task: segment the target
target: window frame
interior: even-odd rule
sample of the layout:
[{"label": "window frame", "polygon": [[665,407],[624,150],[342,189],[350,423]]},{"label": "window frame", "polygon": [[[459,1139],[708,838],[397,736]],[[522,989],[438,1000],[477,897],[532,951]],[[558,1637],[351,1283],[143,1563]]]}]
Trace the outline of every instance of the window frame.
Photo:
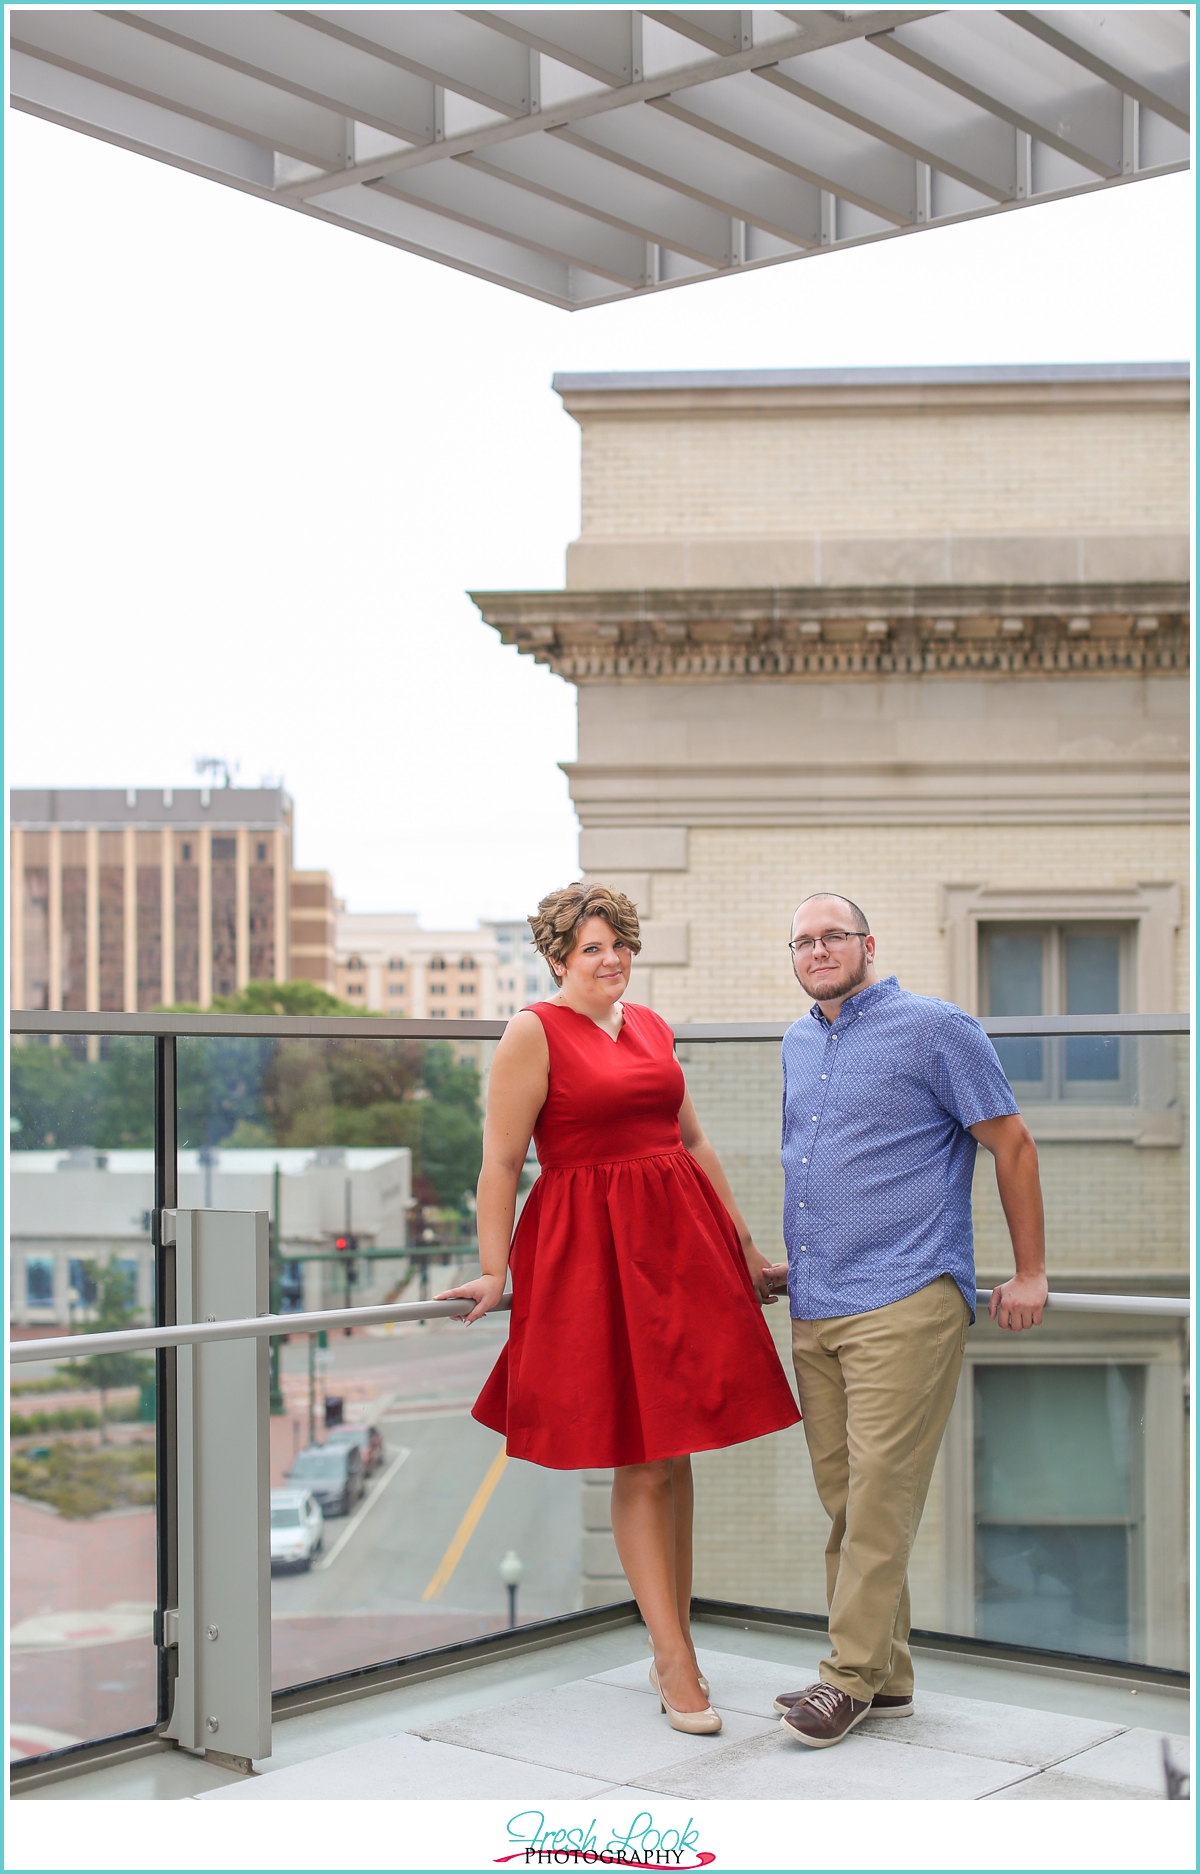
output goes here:
[{"label": "window frame", "polygon": [[[1038,935],[1042,943],[1041,1014],[1053,1017],[1067,1013],[1067,934],[1116,934],[1118,939],[1118,1007],[1112,1014],[1130,1013],[1136,990],[1137,923],[1130,919],[1093,920],[1078,918],[1049,920],[1019,919],[976,920],[978,992],[981,1015],[991,1014],[987,938],[994,932],[1019,932]],[[1127,1040],[1118,1043],[1119,1072],[1115,1078],[1089,1081],[1079,1077],[1069,1078],[1066,1072],[1068,1042],[1051,1040],[1042,1042],[1043,1076],[1037,1081],[1010,1081],[1023,1112],[1028,1106],[1054,1108],[1131,1107],[1137,1084],[1137,1045]]]}]

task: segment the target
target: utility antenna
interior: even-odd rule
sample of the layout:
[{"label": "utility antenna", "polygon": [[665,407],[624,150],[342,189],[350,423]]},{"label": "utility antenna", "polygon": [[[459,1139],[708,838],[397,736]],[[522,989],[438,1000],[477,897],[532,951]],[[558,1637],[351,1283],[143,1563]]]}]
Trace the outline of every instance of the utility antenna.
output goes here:
[{"label": "utility antenna", "polygon": [[231,763],[223,757],[208,756],[195,759],[194,765],[195,772],[200,775],[208,774],[215,780],[220,778],[222,787],[228,788],[232,786],[235,778],[240,770],[240,762]]}]

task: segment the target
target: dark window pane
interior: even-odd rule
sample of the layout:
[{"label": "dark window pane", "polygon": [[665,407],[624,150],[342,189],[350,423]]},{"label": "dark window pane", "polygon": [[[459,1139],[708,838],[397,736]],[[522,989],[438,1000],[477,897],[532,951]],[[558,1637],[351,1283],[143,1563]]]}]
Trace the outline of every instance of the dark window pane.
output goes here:
[{"label": "dark window pane", "polygon": [[53,1259],[32,1256],[26,1258],[26,1305],[32,1307],[49,1307],[53,1305]]},{"label": "dark window pane", "polygon": [[[1065,935],[1067,1013],[1073,1015],[1118,1013],[1120,1005],[1120,938],[1118,932],[1070,932]],[[1068,1081],[1116,1081],[1121,1077],[1120,1046],[1114,1038],[1075,1038],[1068,1040],[1065,1050],[1065,1076]]]},{"label": "dark window pane", "polygon": [[1028,1644],[1115,1657],[1129,1657],[1130,1546],[1136,1526],[1132,1440],[1140,1423],[1140,1370],[1115,1366],[979,1366],[975,1370],[976,1627],[982,1637],[1009,1638],[1018,1631]]},{"label": "dark window pane", "polygon": [[[1043,938],[1041,931],[995,930],[985,933],[986,973],[989,1015],[1009,1017],[1042,1014]],[[1008,1079],[1013,1082],[1040,1082],[1044,1077],[1043,1043],[1037,1038],[996,1039],[996,1050]]]},{"label": "dark window pane", "polygon": [[1066,1012],[1071,1015],[1119,1013],[1120,1009],[1120,938],[1117,932],[1073,932],[1068,929],[1065,934],[1066,974]]},{"label": "dark window pane", "polygon": [[1010,1642],[1018,1634],[1023,1644],[1117,1659],[1129,1657],[1128,1589],[1128,1532],[1124,1526],[1098,1526],[1055,1529],[1037,1526],[982,1526],[976,1534],[976,1629],[980,1637]]}]

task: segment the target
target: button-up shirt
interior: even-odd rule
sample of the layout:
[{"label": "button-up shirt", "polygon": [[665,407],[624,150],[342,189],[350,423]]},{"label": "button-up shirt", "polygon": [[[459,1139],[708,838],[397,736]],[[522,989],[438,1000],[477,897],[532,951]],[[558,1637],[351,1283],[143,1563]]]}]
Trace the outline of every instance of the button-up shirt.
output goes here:
[{"label": "button-up shirt", "polygon": [[974,1314],[975,1282],[971,1195],[977,1144],[967,1127],[1019,1110],[993,1046],[977,1021],[950,1003],[905,992],[891,976],[848,996],[832,1025],[817,1004],[789,1028],[783,1040],[783,1163],[785,1174],[784,1234],[788,1252],[790,1312],[795,1319],[814,1320],[867,1312],[912,1294],[946,1272],[952,1276]]}]

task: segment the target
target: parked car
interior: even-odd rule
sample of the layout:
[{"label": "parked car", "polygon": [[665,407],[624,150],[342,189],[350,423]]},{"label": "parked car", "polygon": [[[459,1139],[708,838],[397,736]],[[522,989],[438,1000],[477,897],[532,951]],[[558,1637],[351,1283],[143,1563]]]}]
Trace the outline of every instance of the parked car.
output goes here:
[{"label": "parked car", "polygon": [[310,1491],[296,1488],[272,1490],[270,1500],[271,1544],[271,1567],[294,1567],[306,1570],[311,1568],[312,1558],[323,1546],[324,1516],[321,1508]]},{"label": "parked car", "polygon": [[364,1491],[362,1456],[356,1442],[341,1442],[308,1446],[297,1456],[286,1480],[295,1487],[310,1492],[326,1515],[348,1515]]},{"label": "parked car", "polygon": [[384,1444],[377,1426],[364,1424],[341,1424],[327,1434],[326,1445],[336,1442],[351,1442],[357,1444],[363,1463],[364,1476],[369,1477],[382,1465],[384,1457]]}]

